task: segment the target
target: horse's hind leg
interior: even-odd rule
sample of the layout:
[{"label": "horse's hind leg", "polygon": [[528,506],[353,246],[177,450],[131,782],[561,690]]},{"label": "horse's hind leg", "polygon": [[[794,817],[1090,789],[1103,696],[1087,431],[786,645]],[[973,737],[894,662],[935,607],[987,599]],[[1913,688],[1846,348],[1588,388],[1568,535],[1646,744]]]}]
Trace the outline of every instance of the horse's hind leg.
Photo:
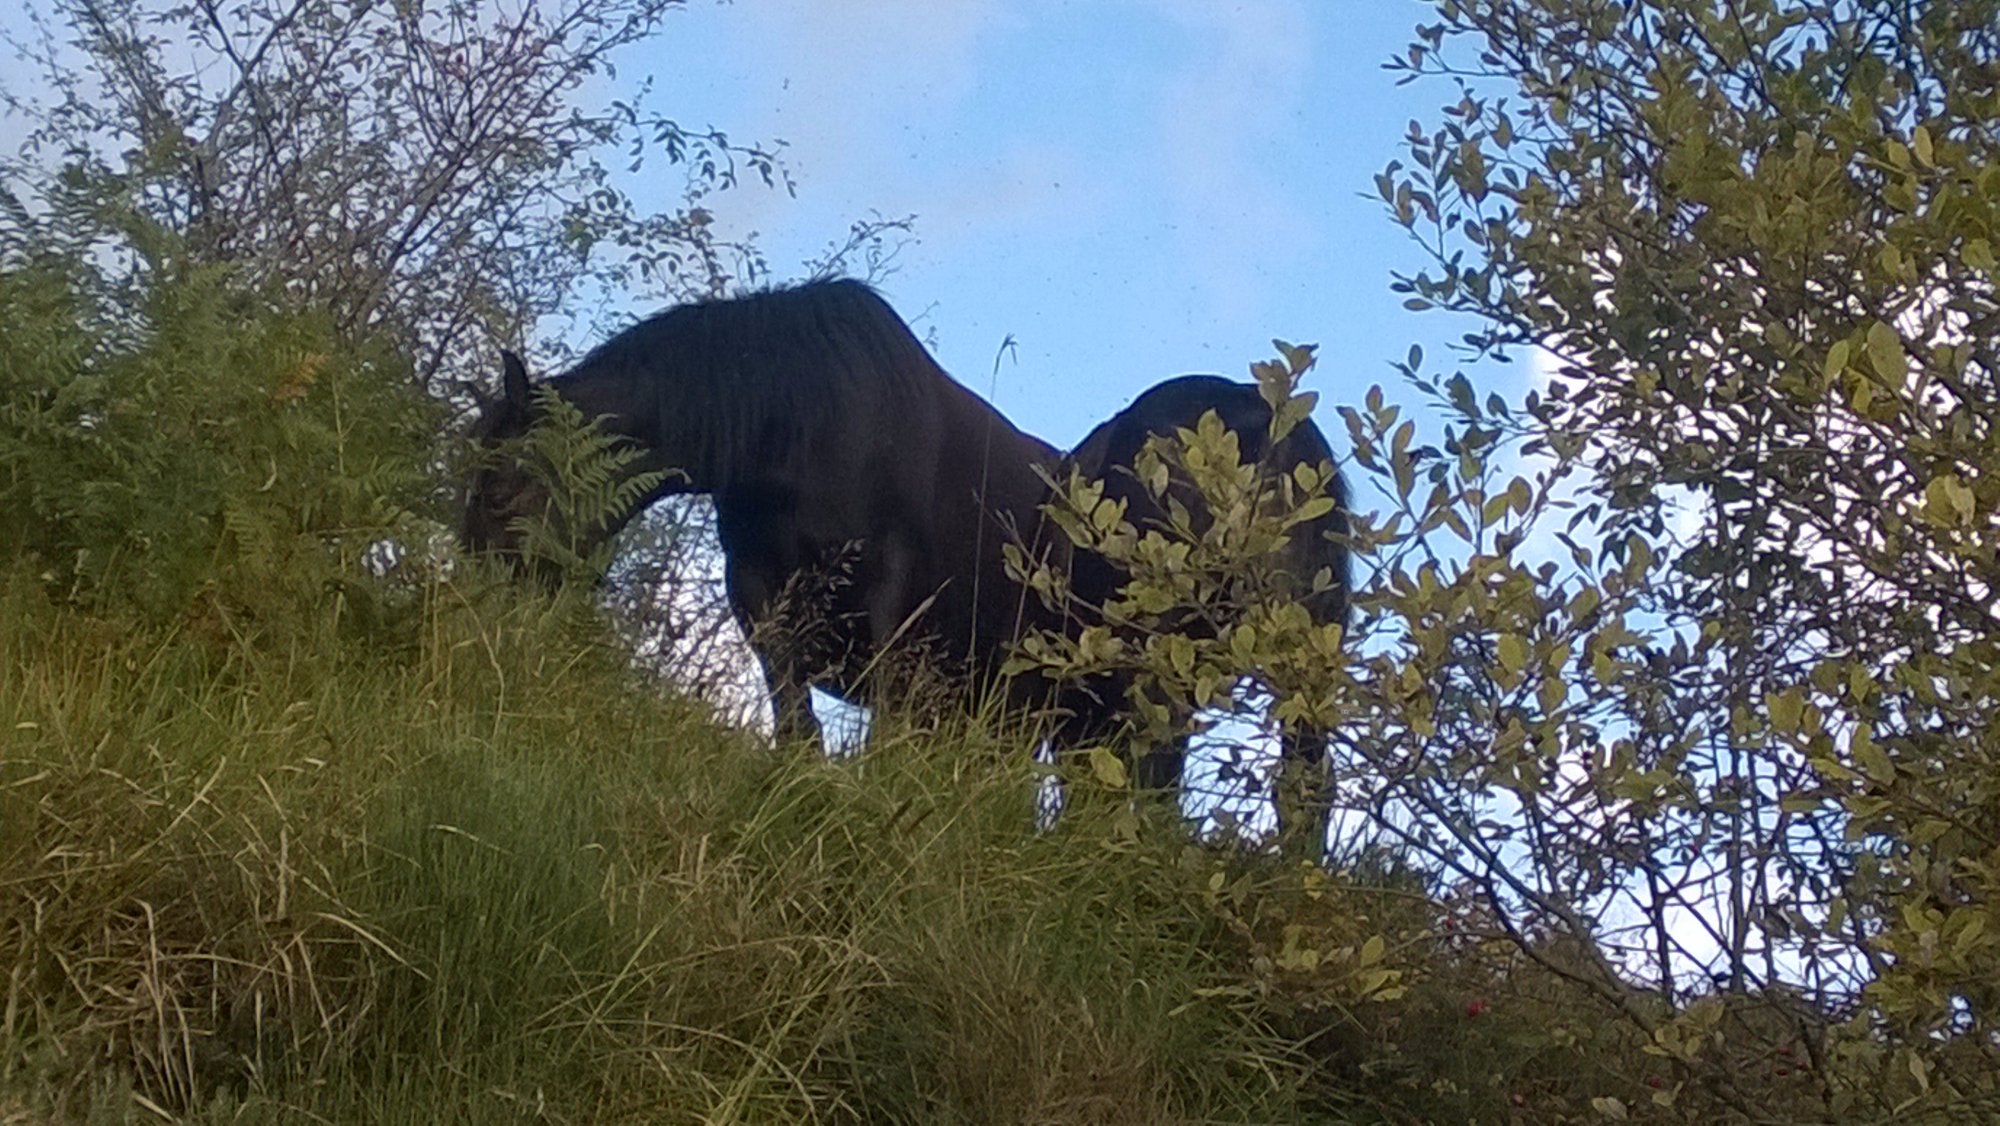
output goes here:
[{"label": "horse's hind leg", "polygon": [[917,619],[930,609],[932,592],[918,592],[914,578],[916,562],[915,552],[896,535],[883,536],[857,563],[855,577],[865,614],[868,644],[877,661],[892,647],[903,646],[924,633]]},{"label": "horse's hind leg", "polygon": [[1143,791],[1177,794],[1181,784],[1185,757],[1185,745],[1180,739],[1163,749],[1156,748],[1143,751],[1136,756],[1134,779],[1136,787]]},{"label": "horse's hind leg", "polygon": [[1193,714],[1177,708],[1167,744],[1141,748],[1135,745],[1134,782],[1140,793],[1154,795],[1167,803],[1177,813],[1184,811],[1181,802],[1186,761],[1192,744]]},{"label": "horse's hind leg", "polygon": [[1330,787],[1326,769],[1327,750],[1330,732],[1317,726],[1286,724],[1280,735],[1280,769],[1273,792],[1276,827],[1281,850],[1286,854],[1318,862],[1324,859],[1330,812]]}]

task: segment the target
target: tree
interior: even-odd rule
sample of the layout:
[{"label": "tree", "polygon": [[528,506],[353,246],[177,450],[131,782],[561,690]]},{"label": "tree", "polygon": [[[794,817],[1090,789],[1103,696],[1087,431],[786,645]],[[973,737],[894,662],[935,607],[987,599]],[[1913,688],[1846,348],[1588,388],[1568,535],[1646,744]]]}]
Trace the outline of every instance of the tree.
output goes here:
[{"label": "tree", "polygon": [[[1378,389],[1344,410],[1356,476],[1387,504],[1353,517],[1358,617],[1332,661],[1325,638],[1287,635],[1282,607],[1233,607],[1260,628],[1189,645],[1035,644],[1023,658],[1058,676],[1122,667],[1162,697],[1197,706],[1244,674],[1284,686],[1279,710],[1334,720],[1333,801],[1368,816],[1372,833],[1432,871],[1437,893],[1470,903],[1466,924],[1596,1010],[1585,1102],[1607,1118],[1769,1120],[1966,1119],[2000,1111],[2000,932],[2000,643],[2000,521],[1995,201],[2000,199],[2000,5],[1738,0],[1443,0],[1394,71],[1455,83],[1459,97],[1377,180],[1383,200],[1433,261],[1396,282],[1410,306],[1476,317],[1467,359],[1539,349],[1556,370],[1518,402],[1427,370],[1418,349],[1399,367],[1434,411],[1409,410]],[[1072,536],[1133,558],[1127,605],[1194,609],[1206,572],[1255,566],[1132,528],[1085,483],[1071,483]],[[1217,526],[1285,528],[1288,515],[1204,487]],[[1573,1121],[1575,1089],[1514,1103],[1518,1114]],[[1647,1082],[1615,1061],[1635,1042],[1661,1069]]]},{"label": "tree", "polygon": [[[520,3],[377,3],[342,0],[49,0],[31,13],[37,37],[22,47],[40,78],[0,94],[33,125],[28,145],[0,165],[0,267],[45,257],[69,272],[80,259],[100,267],[91,287],[109,309],[140,310],[161,278],[215,266],[262,301],[328,318],[342,339],[367,351],[389,341],[420,389],[460,410],[498,373],[494,345],[535,343],[554,357],[637,302],[710,296],[767,272],[756,247],[717,235],[710,197],[748,177],[790,192],[778,142],[742,145],[716,129],[690,129],[648,107],[651,79],[620,76],[620,54],[662,31],[684,0],[524,0]],[[635,524],[608,597],[637,640],[700,685],[728,679],[743,646],[719,635],[733,626],[721,599],[707,506],[670,502]],[[912,220],[876,216],[857,222],[804,269],[817,275],[886,269]],[[628,189],[633,173],[658,175],[661,161],[683,172],[679,205],[654,213]],[[723,641],[712,661],[697,652],[696,639]]]},{"label": "tree", "polygon": [[[1634,971],[1676,1006],[1697,966],[1737,999],[1780,990],[1808,1026],[1854,1015],[1813,1042],[1828,1112],[1994,1112],[2000,922],[2000,629],[1992,608],[2000,580],[1996,220],[2000,220],[2000,5],[1797,0],[1658,0],[1617,6],[1562,0],[1446,0],[1393,70],[1456,82],[1460,96],[1435,129],[1412,123],[1407,155],[1377,179],[1383,198],[1434,261],[1398,282],[1413,309],[1442,308],[1480,319],[1467,350],[1476,356],[1533,346],[1555,357],[1556,378],[1517,410],[1476,402],[1466,380],[1428,381],[1460,421],[1431,459],[1436,520],[1466,522],[1467,501],[1496,495],[1465,474],[1509,440],[1553,467],[1496,512],[1575,503],[1565,542],[1573,585],[1513,562],[1526,525],[1438,574],[1462,595],[1452,642],[1417,656],[1417,684],[1472,653],[1459,751],[1485,757],[1465,778],[1540,762],[1519,798],[1537,865],[1559,856],[1578,873],[1560,891],[1509,886],[1503,856],[1461,839],[1475,875],[1537,920],[1604,944],[1576,893],[1625,888],[1651,939],[1604,968],[1607,997]],[[1536,810],[1578,785],[1610,797],[1554,838]],[[1569,640],[1547,628],[1553,603],[1587,623],[1590,664],[1562,677]],[[1382,452],[1382,410],[1355,414],[1363,460]],[[1505,690],[1526,682],[1549,690],[1511,718]],[[1454,580],[1485,568],[1496,585],[1484,600]],[[1698,1039],[1667,1032],[1661,1042],[1699,1064]],[[1512,628],[1495,618],[1493,596],[1528,610]]]},{"label": "tree", "polygon": [[[747,173],[790,189],[773,147],[736,144],[720,131],[687,129],[645,107],[649,80],[623,83],[633,94],[589,105],[595,80],[614,77],[617,53],[656,32],[683,0],[525,0],[520,5],[347,3],[334,0],[51,0],[30,50],[52,103],[39,108],[28,154],[3,166],[15,221],[84,201],[69,218],[87,239],[107,222],[136,237],[136,256],[229,264],[241,279],[329,313],[346,334],[377,332],[402,341],[421,386],[441,394],[490,366],[490,341],[528,335],[541,317],[579,314],[579,297],[643,292],[674,298],[713,292],[762,267],[753,249],[717,236],[705,198]],[[670,213],[647,213],[619,183],[610,162],[623,151],[633,172],[662,157],[687,173],[686,199]],[[45,159],[60,163],[67,190],[45,191]]]}]

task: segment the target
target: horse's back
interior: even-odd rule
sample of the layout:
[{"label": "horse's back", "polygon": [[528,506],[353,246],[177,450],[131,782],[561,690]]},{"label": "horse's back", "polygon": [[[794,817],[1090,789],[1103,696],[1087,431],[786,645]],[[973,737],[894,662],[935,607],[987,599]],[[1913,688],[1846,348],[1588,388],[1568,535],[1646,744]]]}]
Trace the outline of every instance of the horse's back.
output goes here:
[{"label": "horse's back", "polygon": [[[771,555],[765,569],[790,575],[809,569],[812,560],[843,556],[851,573],[826,596],[840,654],[830,680],[850,696],[886,644],[926,644],[953,665],[996,670],[1015,631],[1002,548],[1018,528],[1036,525],[1043,493],[1036,467],[1052,468],[1060,452],[1021,430],[942,369],[891,306],[864,283],[840,279],[740,299],[761,322],[756,352],[763,398],[786,412],[763,429],[769,440],[732,451],[732,495],[755,494],[780,501],[752,509],[740,541],[790,545]],[[747,520],[717,504],[722,522]],[[753,568],[759,563],[751,552],[731,552]],[[725,334],[712,324],[705,333],[713,340]]]}]

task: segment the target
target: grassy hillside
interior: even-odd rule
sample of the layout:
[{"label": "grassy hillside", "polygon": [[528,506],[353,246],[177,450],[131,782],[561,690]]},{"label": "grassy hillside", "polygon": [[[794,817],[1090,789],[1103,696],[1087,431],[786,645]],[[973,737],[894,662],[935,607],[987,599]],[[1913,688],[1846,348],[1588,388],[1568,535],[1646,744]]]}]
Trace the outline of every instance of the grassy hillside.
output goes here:
[{"label": "grassy hillside", "polygon": [[0,1031],[1,1087],[24,1112],[119,1117],[148,1104],[203,1120],[469,1121],[1275,1121],[1290,1118],[1301,1064],[1236,996],[1224,926],[1187,877],[1174,833],[1120,837],[1118,803],[1083,803],[1054,834],[1030,830],[1030,782],[1001,742],[971,732],[888,730],[863,759],[833,762],[758,747],[628,673],[617,653],[584,641],[575,606],[467,602],[447,587],[425,592],[417,644],[393,657],[357,654],[334,621],[253,647],[186,627],[134,631],[51,606],[18,577],[7,592],[0,652],[0,941],[10,990]]},{"label": "grassy hillside", "polygon": [[0,276],[0,652],[0,1122],[1240,1123],[1577,1120],[1608,1112],[1673,1119],[1685,1078],[1487,925],[1463,898],[1439,903],[1392,862],[1339,872],[1194,840],[1172,813],[1079,773],[1058,826],[1037,831],[1027,733],[949,713],[880,714],[865,754],[837,761],[733,731],[632,663],[617,626],[578,592],[546,601],[467,561],[424,563],[456,471],[434,415],[388,357],[339,343],[314,318],[235,291],[218,275],[162,277],[136,299],[96,300],[77,271],[41,261]]}]

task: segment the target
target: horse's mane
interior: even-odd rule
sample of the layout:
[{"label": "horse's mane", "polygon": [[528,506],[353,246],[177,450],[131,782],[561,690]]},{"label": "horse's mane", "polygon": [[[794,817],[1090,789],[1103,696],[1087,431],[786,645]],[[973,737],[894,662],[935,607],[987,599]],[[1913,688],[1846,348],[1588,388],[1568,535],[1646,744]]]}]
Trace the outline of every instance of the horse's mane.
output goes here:
[{"label": "horse's mane", "polygon": [[662,450],[670,450],[688,471],[719,485],[749,456],[768,457],[806,441],[809,428],[860,419],[871,425],[904,416],[950,381],[899,315],[866,283],[842,278],[682,305],[645,319],[595,348],[560,381],[601,409],[643,410]]}]

